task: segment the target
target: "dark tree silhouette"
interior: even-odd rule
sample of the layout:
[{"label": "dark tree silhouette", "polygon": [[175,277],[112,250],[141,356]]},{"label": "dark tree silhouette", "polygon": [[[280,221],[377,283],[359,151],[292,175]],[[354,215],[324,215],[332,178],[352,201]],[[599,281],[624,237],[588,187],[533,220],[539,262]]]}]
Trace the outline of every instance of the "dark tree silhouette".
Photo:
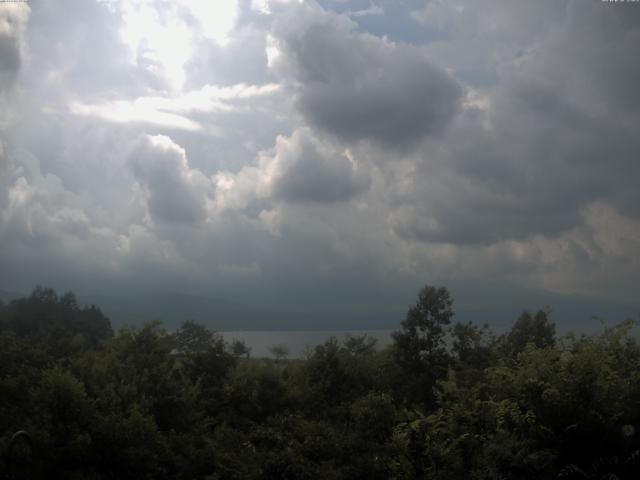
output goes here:
[{"label": "dark tree silhouette", "polygon": [[452,308],[453,301],[448,290],[443,287],[436,287],[427,285],[419,293],[417,303],[408,309],[406,318],[401,323],[401,329],[392,334],[395,346],[394,354],[399,365],[406,375],[403,379],[405,392],[411,400],[431,405],[435,399],[433,389],[437,380],[445,376],[449,358],[445,346],[445,326],[449,324],[454,314]]}]

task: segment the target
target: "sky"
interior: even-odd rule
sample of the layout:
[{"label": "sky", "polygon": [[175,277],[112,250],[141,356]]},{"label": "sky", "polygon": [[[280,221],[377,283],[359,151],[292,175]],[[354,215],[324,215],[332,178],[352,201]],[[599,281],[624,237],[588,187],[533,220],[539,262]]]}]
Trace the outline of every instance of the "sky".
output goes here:
[{"label": "sky", "polygon": [[382,315],[394,326],[423,284],[448,286],[461,310],[511,315],[518,310],[557,303],[584,316],[584,305],[606,305],[640,312],[640,61],[640,4],[583,0],[500,1],[496,0],[31,0],[0,5],[0,290],[29,292],[37,283],[86,295],[141,295],[164,292],[212,297],[252,306],[289,307],[285,324],[294,329],[305,311],[317,312],[316,329],[360,318],[359,326],[380,325]]}]

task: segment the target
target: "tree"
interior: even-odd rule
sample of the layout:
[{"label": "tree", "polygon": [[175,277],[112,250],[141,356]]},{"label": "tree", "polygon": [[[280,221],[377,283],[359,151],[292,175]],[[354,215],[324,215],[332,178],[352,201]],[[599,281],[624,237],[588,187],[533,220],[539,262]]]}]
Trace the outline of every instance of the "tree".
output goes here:
[{"label": "tree", "polygon": [[492,346],[493,338],[487,324],[481,327],[471,322],[465,323],[457,322],[451,330],[452,340],[451,351],[455,360],[455,371],[459,382],[473,384],[482,380],[484,370],[491,365],[495,355]]},{"label": "tree", "polygon": [[191,320],[186,320],[175,333],[175,337],[178,351],[182,354],[193,354],[205,351],[212,346],[216,339],[214,334],[203,325]]},{"label": "tree", "polygon": [[18,335],[44,344],[59,356],[64,356],[72,351],[88,347],[95,347],[100,343],[112,337],[113,333],[110,321],[98,308],[92,305],[88,307],[80,307],[74,294],[70,292],[58,297],[54,290],[37,286],[28,298],[15,299],[2,309],[3,324],[6,329],[11,330]]},{"label": "tree", "polygon": [[177,352],[184,357],[181,361],[182,369],[188,379],[200,389],[202,397],[206,399],[206,408],[208,413],[212,413],[218,409],[223,400],[223,386],[231,369],[236,365],[238,358],[228,351],[228,347],[223,338],[220,334],[212,332],[203,325],[196,323],[192,319],[184,322],[174,335]]},{"label": "tree", "polygon": [[447,288],[427,285],[419,292],[418,300],[415,305],[409,308],[406,318],[401,323],[401,330],[393,333],[395,359],[405,374],[403,383],[410,400],[424,402],[428,405],[433,405],[435,398],[432,390],[438,379],[445,378],[448,361],[448,357],[445,347],[445,326],[449,324],[454,314],[452,308],[453,301]]},{"label": "tree", "polygon": [[229,346],[231,352],[233,356],[240,358],[241,357],[250,358],[251,348],[247,346],[244,340],[234,339],[231,343],[230,348]]},{"label": "tree", "polygon": [[555,324],[549,321],[550,309],[540,310],[533,316],[527,311],[524,311],[519,317],[513,325],[509,333],[500,338],[504,352],[513,356],[523,351],[528,343],[532,343],[539,348],[546,348],[555,345]]},{"label": "tree", "polygon": [[352,356],[366,356],[375,353],[377,340],[365,334],[361,336],[348,336],[343,342],[344,349]]},{"label": "tree", "polygon": [[283,344],[275,344],[267,348],[269,351],[276,359],[278,361],[285,359],[289,356],[290,352],[289,348]]}]

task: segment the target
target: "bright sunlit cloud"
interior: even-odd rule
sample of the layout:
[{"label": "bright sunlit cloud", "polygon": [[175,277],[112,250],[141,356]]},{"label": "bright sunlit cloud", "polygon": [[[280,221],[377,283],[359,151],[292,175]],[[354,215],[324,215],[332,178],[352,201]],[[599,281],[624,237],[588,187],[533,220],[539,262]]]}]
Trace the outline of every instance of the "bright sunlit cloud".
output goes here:
[{"label": "bright sunlit cloud", "polygon": [[238,5],[236,0],[227,0],[220,2],[201,0],[178,0],[168,5],[149,0],[101,0],[108,6],[122,15],[123,23],[121,34],[124,41],[130,48],[133,63],[137,64],[158,77],[163,78],[174,91],[183,89],[186,79],[184,67],[193,54],[195,36],[200,31],[204,37],[214,41],[220,45],[226,44],[238,14]]},{"label": "bright sunlit cloud", "polygon": [[212,1],[213,0],[178,0],[178,4],[190,10],[191,14],[199,23],[205,36],[213,40],[220,45],[225,45],[229,38],[229,35],[235,24],[238,14],[238,4],[237,0]]},{"label": "bright sunlit cloud", "polygon": [[278,84],[255,85],[238,84],[226,87],[222,87],[214,85],[205,85],[202,89],[190,91],[180,95],[169,97],[157,96],[141,97],[130,101],[124,100],[92,104],[85,104],[78,102],[73,102],[70,107],[71,113],[78,115],[96,116],[115,123],[143,123],[192,131],[198,131],[202,129],[199,123],[183,116],[194,112],[209,113],[231,112],[251,108],[241,102],[261,97],[266,97],[277,93],[280,89]]},{"label": "bright sunlit cloud", "polygon": [[164,127],[190,131],[198,131],[202,129],[200,124],[183,116],[159,110],[147,102],[137,100],[132,102],[126,101],[118,101],[92,105],[75,102],[71,104],[70,109],[71,113],[78,115],[93,116],[115,123],[145,123]]}]

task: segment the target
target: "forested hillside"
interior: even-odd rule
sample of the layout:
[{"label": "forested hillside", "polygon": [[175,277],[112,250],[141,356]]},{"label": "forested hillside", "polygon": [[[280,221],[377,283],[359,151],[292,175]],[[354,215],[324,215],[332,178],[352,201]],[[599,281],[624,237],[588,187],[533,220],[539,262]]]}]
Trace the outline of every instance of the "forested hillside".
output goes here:
[{"label": "forested hillside", "polygon": [[394,334],[392,345],[380,351],[369,337],[332,338],[301,359],[254,359],[242,343],[229,344],[202,325],[188,321],[172,333],[157,323],[113,332],[109,321],[96,307],[81,307],[71,293],[59,296],[50,289],[38,288],[30,296],[0,306],[0,478],[99,479],[519,479],[640,478],[640,347],[634,334],[635,320],[627,320],[596,335],[557,337],[548,310],[522,314],[507,333],[496,337],[487,327],[453,322],[453,301],[447,289],[426,286]]}]

